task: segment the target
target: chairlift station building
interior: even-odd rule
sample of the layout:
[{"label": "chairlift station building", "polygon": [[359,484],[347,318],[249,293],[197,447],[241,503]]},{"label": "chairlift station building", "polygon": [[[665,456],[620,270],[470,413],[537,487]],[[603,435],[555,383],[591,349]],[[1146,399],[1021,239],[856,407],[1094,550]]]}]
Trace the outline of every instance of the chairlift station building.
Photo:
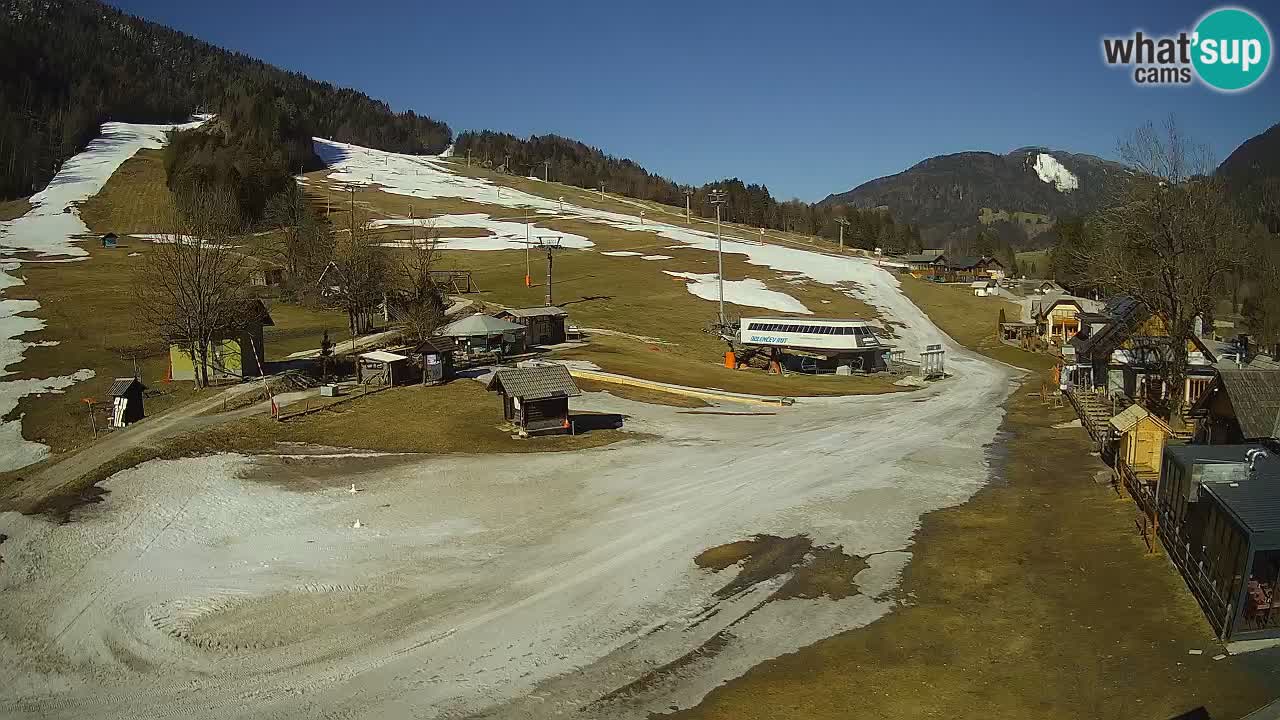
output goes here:
[{"label": "chairlift station building", "polygon": [[861,319],[838,319],[783,317],[745,317],[740,320],[739,340],[744,346],[769,349],[770,357],[793,370],[810,364],[817,369],[839,371],[842,367],[857,371],[868,372],[886,369],[891,347],[880,339],[871,323]]}]

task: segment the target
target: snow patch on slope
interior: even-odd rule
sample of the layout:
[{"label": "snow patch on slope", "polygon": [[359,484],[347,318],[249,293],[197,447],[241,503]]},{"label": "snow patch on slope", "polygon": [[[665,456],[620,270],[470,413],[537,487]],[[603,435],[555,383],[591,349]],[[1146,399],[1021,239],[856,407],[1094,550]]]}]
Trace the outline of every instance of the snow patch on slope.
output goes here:
[{"label": "snow patch on slope", "polygon": [[[757,279],[748,278],[743,280],[727,280],[723,283],[725,302],[742,306],[772,309],[790,313],[813,314],[803,303],[786,294],[768,289],[763,282]],[[664,270],[666,274],[690,281],[686,287],[691,294],[703,299],[714,301],[719,300],[719,289],[716,274],[704,274],[668,271]]]},{"label": "snow patch on slope", "polygon": [[[98,193],[122,163],[143,148],[157,149],[163,146],[166,134],[175,125],[146,125],[110,122],[102,125],[100,136],[90,142],[85,150],[66,161],[44,190],[30,198],[32,209],[17,219],[0,223],[0,256],[12,256],[23,253],[45,258],[67,256],[75,260],[83,259],[88,253],[76,244],[77,238],[90,232],[80,217],[78,205]],[[14,373],[8,368],[21,362],[25,348],[34,345],[19,339],[23,334],[44,329],[44,321],[29,315],[40,307],[36,301],[0,299],[0,378]],[[93,377],[93,370],[83,369],[69,375],[47,378],[0,382],[0,417],[12,412],[23,396],[48,392],[61,392],[74,383]],[[48,446],[22,439],[20,420],[0,423],[0,471],[14,470],[44,459],[48,453]],[[7,274],[18,269],[20,261],[10,260],[0,266],[0,289],[23,283],[20,279]],[[50,260],[30,259],[26,262],[45,262]],[[194,127],[197,122],[177,127]]]},{"label": "snow patch on slope", "polygon": [[1055,158],[1047,153],[1038,153],[1035,159],[1033,167],[1039,177],[1043,182],[1051,184],[1060,192],[1069,192],[1079,188],[1079,179],[1073,174]]}]

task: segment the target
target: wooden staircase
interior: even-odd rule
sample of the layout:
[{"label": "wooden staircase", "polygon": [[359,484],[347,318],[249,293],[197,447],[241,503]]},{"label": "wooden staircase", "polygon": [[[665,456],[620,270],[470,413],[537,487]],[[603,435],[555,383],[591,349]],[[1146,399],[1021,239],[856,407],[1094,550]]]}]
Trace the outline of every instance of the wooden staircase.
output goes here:
[{"label": "wooden staircase", "polygon": [[1108,438],[1109,430],[1108,423],[1113,414],[1113,403],[1105,394],[1089,390],[1068,390],[1066,394],[1082,423],[1095,443],[1103,446]]}]

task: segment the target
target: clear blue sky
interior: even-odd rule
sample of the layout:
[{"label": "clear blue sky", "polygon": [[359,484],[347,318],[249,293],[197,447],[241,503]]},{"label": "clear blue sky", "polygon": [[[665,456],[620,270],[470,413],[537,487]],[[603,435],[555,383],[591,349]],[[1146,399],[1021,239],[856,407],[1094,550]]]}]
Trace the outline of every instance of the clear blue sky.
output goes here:
[{"label": "clear blue sky", "polygon": [[[457,2],[314,0],[304,4],[251,0],[191,3],[168,0],[112,0],[113,5],[219,45],[387,100],[396,110],[409,109],[447,121],[454,131],[489,128],[521,135],[555,133],[576,138],[683,182],[699,183],[730,176],[767,184],[776,196],[814,200],[907,167],[928,156],[965,150],[1007,151],[1029,144],[1113,157],[1117,138],[1139,125],[1175,113],[1184,129],[1224,159],[1240,142],[1280,121],[1280,72],[1275,68],[1248,93],[1225,96],[1200,87],[1137,88],[1126,71],[1103,66],[1099,39],[1142,29],[1153,34],[1185,30],[1216,3],[1175,0],[1160,3],[1119,0],[1065,3],[858,2],[753,4],[748,2]],[[1254,2],[1274,35],[1280,35],[1280,8]]]}]

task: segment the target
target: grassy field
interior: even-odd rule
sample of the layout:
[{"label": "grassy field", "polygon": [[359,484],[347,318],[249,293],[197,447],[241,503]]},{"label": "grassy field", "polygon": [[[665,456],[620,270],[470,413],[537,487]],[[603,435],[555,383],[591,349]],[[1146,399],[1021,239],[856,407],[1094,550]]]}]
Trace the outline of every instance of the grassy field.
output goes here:
[{"label": "grassy field", "polygon": [[28,200],[24,198],[5,201],[0,201],[0,221],[6,221],[15,219],[27,213],[32,207]]},{"label": "grassy field", "polygon": [[[540,226],[590,237],[597,247],[587,250],[565,250],[556,255],[552,301],[569,311],[571,324],[608,329],[660,339],[668,344],[651,346],[597,335],[588,347],[564,355],[594,362],[607,370],[665,382],[764,394],[816,395],[876,393],[895,389],[882,379],[857,377],[827,378],[769,376],[762,373],[726,370],[723,366],[724,343],[704,330],[716,317],[716,303],[692,296],[685,280],[662,272],[715,273],[715,255],[696,249],[673,247],[673,242],[643,231],[622,229],[581,221],[533,216]],[[479,292],[478,299],[493,304],[520,307],[542,305],[545,297],[545,257],[529,256],[532,287],[525,287],[526,255],[522,250],[504,251],[444,251],[441,266],[470,269]],[[754,278],[801,301],[818,316],[876,318],[874,308],[829,286],[786,278],[768,268],[747,264],[745,256],[728,254],[724,258],[726,279]],[[505,207],[453,199],[423,201],[365,188],[355,192],[356,206],[376,217],[406,217],[412,209],[416,217],[444,214],[483,213],[496,218],[520,218],[522,213]],[[647,261],[637,257],[613,257],[601,253],[621,250],[673,256],[670,260]],[[780,314],[775,311],[727,305],[733,315]],[[318,176],[309,189],[319,197],[325,189]],[[537,187],[523,189],[547,191],[543,182],[522,180]],[[334,221],[340,228],[344,223],[343,212],[335,212]],[[622,205],[608,209],[633,213],[636,208]],[[389,240],[407,233],[386,233]],[[510,177],[509,184],[518,185],[523,181]]]},{"label": "grassy field", "polygon": [[337,405],[330,409],[281,423],[262,418],[245,421],[242,426],[247,435],[258,438],[257,443],[296,442],[356,448],[376,451],[428,453],[432,454],[554,451],[598,446],[641,436],[614,429],[595,430],[574,436],[562,435],[513,440],[511,429],[503,430],[502,405],[497,394],[486,391],[480,383],[460,378],[443,386],[406,386],[383,391]]},{"label": "grassy field", "polygon": [[1043,278],[1048,276],[1050,265],[1050,250],[1035,250],[1016,253],[1016,259],[1024,274],[1029,278]]},{"label": "grassy field", "polygon": [[693,408],[710,407],[708,403],[696,397],[661,391],[642,387],[603,382],[580,378],[575,378],[575,383],[583,392],[607,392],[617,397],[630,400],[652,404],[683,408]]},{"label": "grassy field", "polygon": [[902,275],[901,284],[904,293],[932,319],[934,323],[959,343],[982,354],[1002,362],[1036,371],[1046,371],[1056,363],[1050,355],[1029,352],[1005,344],[998,339],[997,332],[999,312],[1002,307],[1009,318],[1018,318],[1020,311],[1019,305],[998,298],[974,296],[968,286],[939,284]]},{"label": "grassy field", "polygon": [[165,221],[172,209],[172,198],[165,183],[165,173],[161,151],[144,149],[123,163],[112,176],[99,194],[87,200],[80,208],[81,216],[87,226],[96,233],[114,232],[119,235],[134,233],[152,233],[164,230]]}]

